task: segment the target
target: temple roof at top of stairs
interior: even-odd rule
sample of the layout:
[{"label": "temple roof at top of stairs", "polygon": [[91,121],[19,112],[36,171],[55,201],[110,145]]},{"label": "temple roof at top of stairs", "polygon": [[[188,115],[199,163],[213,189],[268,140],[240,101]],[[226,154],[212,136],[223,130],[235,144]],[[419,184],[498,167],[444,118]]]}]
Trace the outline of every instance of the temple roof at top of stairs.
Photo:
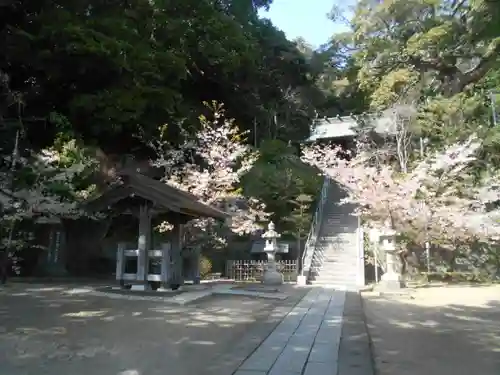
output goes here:
[{"label": "temple roof at top of stairs", "polygon": [[83,204],[84,208],[94,212],[101,211],[122,200],[132,197],[139,197],[152,202],[156,210],[163,211],[177,212],[194,218],[199,217],[209,217],[221,220],[225,220],[229,218],[228,214],[220,210],[200,202],[196,196],[178,189],[165,183],[153,179],[139,173],[131,172],[121,173],[119,181],[110,186],[107,190],[98,197],[90,199]]},{"label": "temple roof at top of stairs", "polygon": [[315,119],[311,126],[311,135],[305,142],[312,142],[320,140],[344,138],[348,138],[355,137],[360,129],[370,129],[379,134],[389,134],[395,131],[392,119],[390,117],[370,115],[365,115],[361,116],[340,116],[327,118]]}]

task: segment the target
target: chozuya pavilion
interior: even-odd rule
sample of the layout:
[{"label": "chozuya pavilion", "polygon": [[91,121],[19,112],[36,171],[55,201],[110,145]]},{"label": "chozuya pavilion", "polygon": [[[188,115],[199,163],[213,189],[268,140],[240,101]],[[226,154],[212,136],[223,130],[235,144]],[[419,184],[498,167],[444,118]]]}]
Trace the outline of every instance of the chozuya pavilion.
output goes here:
[{"label": "chozuya pavilion", "polygon": [[[128,282],[133,290],[149,290],[151,282],[159,282],[162,287],[176,289],[184,283],[185,272],[193,276],[193,280],[199,280],[198,266],[199,262],[199,254],[194,254],[195,258],[191,264],[189,270],[183,270],[182,251],[182,229],[184,224],[193,219],[203,217],[208,217],[223,221],[230,219],[229,215],[222,211],[199,202],[195,196],[141,174],[133,172],[129,172],[120,175],[121,179],[106,190],[103,194],[96,198],[86,202],[85,207],[89,212],[104,212],[112,209],[124,214],[131,214],[137,217],[139,222],[137,249],[127,249],[122,245],[118,246],[116,266],[116,278],[123,287]],[[173,225],[170,242],[163,245],[158,249],[151,249],[152,218],[159,218],[167,221]],[[125,273],[125,266],[126,258],[137,258],[137,267],[135,273]],[[150,274],[150,258],[159,259],[161,263],[161,274]]]}]

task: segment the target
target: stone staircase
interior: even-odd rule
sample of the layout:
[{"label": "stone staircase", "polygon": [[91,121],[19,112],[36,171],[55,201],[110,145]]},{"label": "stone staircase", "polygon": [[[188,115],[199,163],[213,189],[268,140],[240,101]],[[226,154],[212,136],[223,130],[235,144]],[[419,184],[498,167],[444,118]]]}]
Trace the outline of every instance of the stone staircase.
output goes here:
[{"label": "stone staircase", "polygon": [[309,282],[313,284],[332,285],[355,290],[364,284],[364,269],[362,256],[359,251],[359,243],[358,218],[353,215],[354,207],[349,204],[340,204],[341,199],[346,195],[335,182],[330,182],[327,195],[323,209],[323,213],[312,259],[309,275]]}]

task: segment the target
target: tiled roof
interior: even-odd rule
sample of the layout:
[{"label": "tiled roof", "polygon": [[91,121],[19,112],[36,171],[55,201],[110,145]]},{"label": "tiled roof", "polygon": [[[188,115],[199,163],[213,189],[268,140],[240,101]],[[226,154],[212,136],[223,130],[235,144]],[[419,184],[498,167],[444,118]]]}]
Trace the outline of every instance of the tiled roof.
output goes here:
[{"label": "tiled roof", "polygon": [[[347,137],[354,137],[360,128],[360,122],[355,116],[343,116],[345,117],[326,118],[314,120],[311,131],[311,136],[305,141],[312,142],[323,139],[331,139]],[[365,127],[372,127],[374,131],[380,134],[393,132],[391,119],[387,117],[379,117],[371,116],[364,118],[364,122],[369,125]]]},{"label": "tiled roof", "polygon": [[211,217],[217,219],[224,220],[229,218],[228,214],[213,207],[204,204],[198,201],[197,197],[189,193],[180,190],[174,187],[140,174],[141,173],[127,172],[121,175],[122,179],[119,183],[110,186],[108,190],[96,198],[89,200],[83,204],[88,210],[95,211],[99,211],[105,209],[109,206],[132,195],[140,197],[153,202],[157,208],[161,210],[177,212],[195,217]]}]

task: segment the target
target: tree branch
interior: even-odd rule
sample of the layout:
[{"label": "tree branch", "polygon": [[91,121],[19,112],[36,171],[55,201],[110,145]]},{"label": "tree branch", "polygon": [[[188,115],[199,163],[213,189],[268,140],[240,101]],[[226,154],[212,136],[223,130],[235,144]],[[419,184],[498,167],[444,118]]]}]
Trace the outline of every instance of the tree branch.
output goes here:
[{"label": "tree branch", "polygon": [[478,65],[474,68],[464,73],[460,83],[460,90],[462,90],[469,84],[476,82],[486,75],[496,62],[500,53],[500,37],[497,37],[492,41],[488,47],[486,53],[482,57]]}]

